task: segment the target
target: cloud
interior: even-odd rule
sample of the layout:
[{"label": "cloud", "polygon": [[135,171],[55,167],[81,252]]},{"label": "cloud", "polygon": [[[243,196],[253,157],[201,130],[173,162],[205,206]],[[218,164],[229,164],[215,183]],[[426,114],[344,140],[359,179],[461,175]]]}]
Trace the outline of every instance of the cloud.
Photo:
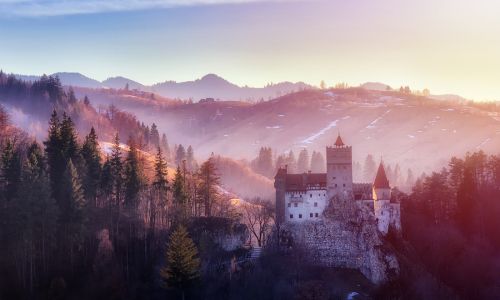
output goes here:
[{"label": "cloud", "polygon": [[285,2],[290,0],[0,0],[0,16],[13,16],[34,17],[55,16],[112,12],[126,11],[145,10],[159,8],[168,8],[182,6],[217,5],[218,4],[234,4],[258,2]]}]

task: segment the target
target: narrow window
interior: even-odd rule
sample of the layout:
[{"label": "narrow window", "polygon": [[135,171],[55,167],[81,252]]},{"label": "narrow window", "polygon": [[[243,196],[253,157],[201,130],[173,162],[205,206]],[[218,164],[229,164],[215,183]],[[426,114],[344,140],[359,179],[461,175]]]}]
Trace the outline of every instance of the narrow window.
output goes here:
[{"label": "narrow window", "polygon": [[345,187],[346,186],[344,182],[343,187]]},{"label": "narrow window", "polygon": [[313,217],[313,213],[310,213],[310,217],[312,218]]},{"label": "narrow window", "polygon": [[294,203],[294,207],[298,207],[298,203]]},{"label": "narrow window", "polygon": [[310,195],[310,198],[312,198],[312,192]]},{"label": "narrow window", "polygon": [[318,217],[318,213],[315,213],[315,217]]},{"label": "narrow window", "polygon": [[337,184],[335,184],[335,187],[337,187]]},{"label": "narrow window", "polygon": [[299,218],[302,218],[302,214],[299,214]]},{"label": "narrow window", "polygon": [[288,203],[288,207],[291,207],[291,203]]},{"label": "narrow window", "polygon": [[317,204],[317,202],[314,202],[314,207],[315,207],[319,206]]},{"label": "narrow window", "polygon": [[293,214],[290,214],[290,219],[293,219]]}]

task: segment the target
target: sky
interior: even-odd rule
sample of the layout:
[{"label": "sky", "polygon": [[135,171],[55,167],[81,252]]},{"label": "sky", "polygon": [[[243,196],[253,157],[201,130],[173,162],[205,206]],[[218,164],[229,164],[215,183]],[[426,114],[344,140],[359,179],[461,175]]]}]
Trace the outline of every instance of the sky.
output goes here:
[{"label": "sky", "polygon": [[390,0],[162,0],[62,0],[0,0],[0,68],[9,73],[36,75],[60,72],[79,72],[97,80],[103,80],[112,76],[124,76],[147,85],[168,80],[182,81],[193,80],[209,73],[215,73],[238,85],[261,86],[271,82],[302,81],[318,86],[322,79],[329,85],[344,81],[354,86],[367,81],[383,82],[396,88],[406,84],[415,89],[429,88],[433,94],[453,93],[475,100],[500,100],[500,2],[488,0],[428,0],[412,1]]}]

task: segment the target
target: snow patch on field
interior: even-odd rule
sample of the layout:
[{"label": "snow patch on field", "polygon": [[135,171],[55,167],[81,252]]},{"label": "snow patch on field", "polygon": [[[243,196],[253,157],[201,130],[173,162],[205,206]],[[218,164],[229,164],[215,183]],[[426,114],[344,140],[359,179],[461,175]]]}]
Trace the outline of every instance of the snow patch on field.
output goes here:
[{"label": "snow patch on field", "polygon": [[266,129],[279,129],[282,127],[280,125],[277,125],[273,126],[266,126]]},{"label": "snow patch on field", "polygon": [[491,138],[488,138],[486,139],[477,146],[476,145],[476,149],[479,149],[491,140]]},{"label": "snow patch on field", "polygon": [[337,126],[337,124],[339,120],[337,119],[328,124],[328,125],[320,130],[316,133],[301,141],[301,143],[306,144],[310,144],[318,138],[324,134],[329,130]]},{"label": "snow patch on field", "polygon": [[372,129],[376,127],[376,123],[377,123],[387,115],[391,110],[390,108],[389,110],[388,110],[380,116],[374,120],[367,126],[365,127],[368,129]]},{"label": "snow patch on field", "polygon": [[413,135],[408,134],[407,136],[412,139],[416,137]]}]

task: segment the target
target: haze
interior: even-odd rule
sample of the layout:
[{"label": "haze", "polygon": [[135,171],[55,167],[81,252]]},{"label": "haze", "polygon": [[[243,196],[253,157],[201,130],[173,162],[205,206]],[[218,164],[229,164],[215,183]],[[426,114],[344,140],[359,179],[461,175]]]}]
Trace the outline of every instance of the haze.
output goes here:
[{"label": "haze", "polygon": [[66,71],[80,72],[99,80],[112,76],[120,75],[148,84],[170,80],[191,80],[209,73],[215,73],[239,85],[262,86],[270,82],[288,81],[303,81],[317,86],[322,79],[329,85],[344,81],[354,86],[367,81],[383,82],[392,86],[408,85],[415,89],[429,88],[433,94],[452,93],[476,100],[499,100],[500,54],[500,5],[492,1],[421,1],[407,2],[389,0],[377,1],[330,1],[323,1],[123,1],[115,2],[89,1],[85,3],[44,1],[0,1],[0,56],[3,70],[19,74],[38,74]]}]

